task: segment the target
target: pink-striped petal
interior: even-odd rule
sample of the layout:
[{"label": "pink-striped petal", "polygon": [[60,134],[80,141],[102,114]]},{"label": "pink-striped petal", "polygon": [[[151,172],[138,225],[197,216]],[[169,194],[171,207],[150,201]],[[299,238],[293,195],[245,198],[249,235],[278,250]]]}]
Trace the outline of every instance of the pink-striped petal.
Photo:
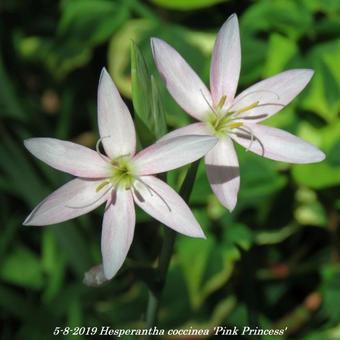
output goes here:
[{"label": "pink-striped petal", "polygon": [[106,208],[103,221],[101,245],[103,261],[104,274],[107,279],[111,279],[118,271],[122,265],[128,253],[134,236],[135,220],[135,212],[132,194],[129,190],[122,189],[117,191],[114,199]]},{"label": "pink-striped petal", "polygon": [[98,124],[100,134],[105,151],[110,158],[115,158],[120,156],[129,154],[132,155],[135,153],[136,143],[136,135],[133,121],[126,105],[122,99],[116,87],[106,69],[104,68],[101,73],[98,90]]},{"label": "pink-striped petal", "polygon": [[154,59],[157,67],[165,82],[167,89],[179,105],[188,113],[198,120],[203,120],[211,110],[207,102],[211,105],[212,103],[210,92],[198,76],[177,51],[161,39],[152,38],[151,43]]},{"label": "pink-striped petal", "polygon": [[51,194],[38,205],[25,220],[23,224],[28,225],[42,226],[47,225],[54,224],[69,220],[82,215],[93,210],[103,203],[107,198],[108,194],[108,188],[104,188],[100,191],[96,193],[96,189],[102,181],[100,180],[89,180],[77,178],[67,183]]},{"label": "pink-striped petal", "polygon": [[275,160],[290,163],[309,163],[320,162],[325,158],[325,154],[317,148],[311,144],[283,130],[262,125],[250,124],[246,126],[250,132],[251,131],[254,137],[252,143],[251,137],[242,132],[232,135],[232,138],[241,145],[253,152],[264,157]]},{"label": "pink-striped petal", "polygon": [[212,59],[210,75],[210,81],[211,93],[214,105],[217,106],[223,95],[226,96],[226,104],[232,103],[235,95],[238,83],[241,65],[241,53],[239,27],[238,20],[236,14],[232,14],[227,20],[221,28],[217,36],[212,56]]},{"label": "pink-striped petal", "polygon": [[210,136],[188,135],[190,136],[181,136],[176,138],[172,138],[152,145],[138,153],[134,158],[135,164],[137,168],[137,173],[140,175],[146,175],[155,174],[178,168],[182,166],[190,163],[204,156],[217,142],[217,138]]},{"label": "pink-striped petal", "polygon": [[238,159],[232,140],[228,137],[220,140],[210,152],[205,156],[205,160],[207,175],[212,189],[217,197],[224,207],[231,211],[235,208],[240,184],[240,176]]},{"label": "pink-striped petal", "polygon": [[240,114],[239,117],[246,117],[250,118],[251,123],[259,122],[269,117],[279,111],[290,102],[303,90],[310,80],[313,75],[314,71],[309,69],[293,69],[281,73],[266,79],[255,84],[244,91],[237,96],[234,101],[231,108],[232,111],[243,110],[241,109],[249,108],[258,102],[259,106],[250,109]]},{"label": "pink-striped petal", "polygon": [[168,185],[154,176],[142,176],[140,181],[136,183],[134,191],[134,199],[137,205],[150,215],[162,223],[176,231],[185,235],[193,237],[205,238],[203,231],[189,208],[182,198]]},{"label": "pink-striped petal", "polygon": [[36,157],[50,166],[78,177],[95,178],[100,178],[107,177],[110,173],[110,167],[109,163],[105,161],[94,151],[81,145],[66,141],[64,141],[52,138],[32,138],[24,141],[25,147]]},{"label": "pink-striped petal", "polygon": [[194,123],[181,128],[176,129],[168,133],[160,138],[157,142],[157,143],[163,141],[182,136],[191,135],[211,135],[211,134],[205,123],[201,122],[197,122],[199,123]]}]

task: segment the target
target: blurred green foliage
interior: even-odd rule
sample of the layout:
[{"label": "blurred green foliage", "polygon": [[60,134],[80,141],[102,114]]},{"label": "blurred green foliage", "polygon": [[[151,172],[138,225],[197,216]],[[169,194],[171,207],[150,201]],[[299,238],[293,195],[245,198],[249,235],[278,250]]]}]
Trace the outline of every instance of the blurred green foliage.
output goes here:
[{"label": "blurred green foliage", "polygon": [[[34,159],[23,147],[23,138],[45,136],[71,140],[94,148],[97,139],[96,114],[96,93],[100,69],[106,65],[135,116],[141,145],[146,145],[167,130],[183,126],[191,120],[166,92],[153,63],[149,39],[156,36],[166,40],[181,53],[204,80],[208,82],[210,57],[217,30],[233,11],[239,15],[242,47],[242,67],[239,91],[260,79],[290,68],[314,68],[315,74],[310,84],[296,100],[267,123],[288,130],[320,147],[328,155],[324,162],[311,165],[289,165],[263,159],[240,148],[241,188],[237,209],[230,215],[213,196],[201,163],[191,200],[191,206],[207,235],[207,240],[197,240],[179,236],[162,300],[159,327],[185,327],[212,328],[217,325],[242,326],[249,324],[247,309],[255,309],[258,326],[269,328],[289,327],[284,339],[340,339],[340,246],[339,223],[340,201],[340,95],[340,2],[336,0],[262,0],[258,1],[188,0],[100,0],[22,1],[2,0],[0,6],[0,172],[1,203],[0,272],[0,305],[1,339],[50,339],[55,326],[80,326],[143,327],[148,289],[133,264],[137,261],[147,266],[155,263],[162,241],[162,232],[157,223],[138,209],[135,239],[127,263],[111,283],[97,289],[82,285],[83,273],[100,261],[100,231],[103,208],[80,218],[51,227],[21,227],[23,219],[37,203],[69,178]],[[179,189],[187,168],[168,173],[168,182]],[[162,106],[165,115],[161,120],[149,113]],[[143,96],[150,98],[152,105],[146,109]],[[131,51],[131,43],[140,48]]]}]

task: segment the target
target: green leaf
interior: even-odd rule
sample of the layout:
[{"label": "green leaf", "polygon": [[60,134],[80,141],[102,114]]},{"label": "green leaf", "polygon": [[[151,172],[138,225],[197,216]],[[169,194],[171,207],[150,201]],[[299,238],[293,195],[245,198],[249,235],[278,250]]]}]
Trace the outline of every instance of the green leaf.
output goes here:
[{"label": "green leaf", "polygon": [[272,33],[269,40],[269,45],[267,53],[267,60],[266,62],[264,76],[267,77],[271,76],[282,71],[293,57],[297,54],[298,50],[296,42],[283,36],[275,33]]},{"label": "green leaf", "polygon": [[300,136],[308,141],[312,142],[320,147],[326,153],[326,159],[319,163],[311,164],[294,165],[292,173],[295,180],[298,184],[317,189],[321,189],[340,184],[340,167],[337,160],[338,150],[333,149],[340,141],[340,121],[324,127],[316,129],[307,123],[301,124],[301,131]]},{"label": "green leaf", "polygon": [[152,0],[152,2],[159,6],[160,6],[171,9],[178,10],[184,10],[182,11],[197,9],[203,8],[215,5],[219,3],[225,2],[228,0],[170,0],[172,1],[166,0]]},{"label": "green leaf", "polygon": [[151,94],[152,98],[151,103],[151,117],[152,117],[151,121],[154,125],[152,130],[153,130],[157,139],[164,135],[167,132],[165,113],[162,103],[161,97],[157,82],[153,76],[151,76]]},{"label": "green leaf", "polygon": [[109,38],[117,27],[118,28],[125,20],[128,16],[126,1],[92,0],[74,0],[70,1],[64,1],[62,7],[62,14],[58,29],[58,33],[62,39],[66,39],[71,42],[89,46],[101,43]]},{"label": "green leaf", "polygon": [[340,99],[339,95],[340,91],[340,73],[338,65],[338,61],[340,57],[340,39],[337,40],[317,45],[312,49],[307,58],[308,62],[315,72],[315,74],[311,81],[302,98],[302,106],[303,108],[314,112],[328,122],[332,122],[337,119],[337,115],[340,109]]},{"label": "green leaf", "polygon": [[3,117],[9,117],[19,119],[25,122],[26,118],[25,113],[18,100],[14,91],[13,85],[11,81],[6,72],[1,55],[0,56],[0,89],[1,87],[0,96],[0,115]]},{"label": "green leaf", "polygon": [[321,290],[323,297],[323,308],[326,312],[331,321],[334,325],[339,324],[340,320],[340,306],[339,302],[340,296],[340,292],[339,288],[340,282],[340,266],[333,264],[329,264],[322,267],[321,274],[323,278],[323,282]]},{"label": "green leaf", "polygon": [[313,19],[310,11],[298,2],[293,0],[277,0],[275,1],[260,1],[256,2],[250,7],[246,11],[242,17],[241,20],[242,25],[249,31],[254,33],[260,31],[276,31],[283,32],[287,35],[295,40],[309,30],[313,23]]},{"label": "green leaf", "polygon": [[156,82],[150,74],[143,56],[136,44],[132,42],[131,45],[131,71],[132,93],[133,104],[135,112],[138,118],[137,131],[143,145],[150,144],[165,134],[166,130],[166,125],[165,116]]},{"label": "green leaf", "polygon": [[242,181],[241,184],[241,188],[239,196],[239,205],[258,205],[258,200],[265,202],[268,197],[282,188],[285,184],[287,180],[284,176],[279,174],[276,170],[278,163],[265,159],[250,152],[246,152],[240,149],[239,155]]},{"label": "green leaf", "polygon": [[187,287],[191,304],[194,309],[198,309],[209,295],[221,287],[229,278],[234,267],[234,262],[240,258],[240,253],[238,246],[244,249],[249,249],[252,242],[252,235],[249,229],[243,225],[232,225],[225,229],[223,239],[221,243],[217,243],[212,234],[205,240],[198,239],[194,241],[186,238],[182,238],[178,240],[177,245],[178,260],[183,272]]},{"label": "green leaf", "polygon": [[22,246],[17,246],[13,252],[9,254],[7,254],[4,260],[0,269],[0,277],[7,282],[21,286],[27,287],[33,289],[38,289],[42,287],[43,283],[43,275],[42,266],[40,261],[38,257],[31,251],[29,249]]},{"label": "green leaf", "polygon": [[242,224],[233,224],[224,229],[223,238],[223,239],[226,244],[241,246],[240,247],[245,250],[249,250],[252,244],[253,240],[253,235],[251,231],[246,225]]}]

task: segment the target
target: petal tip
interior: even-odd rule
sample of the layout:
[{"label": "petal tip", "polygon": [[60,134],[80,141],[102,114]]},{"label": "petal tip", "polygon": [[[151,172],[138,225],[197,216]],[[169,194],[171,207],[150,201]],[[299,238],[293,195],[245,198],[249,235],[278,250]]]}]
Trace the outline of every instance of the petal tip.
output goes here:
[{"label": "petal tip", "polygon": [[103,267],[104,275],[105,279],[110,280],[114,277],[116,273],[112,268],[108,268],[108,265],[105,265],[104,263]]},{"label": "petal tip", "polygon": [[110,77],[110,76],[106,68],[107,67],[103,67],[101,70],[100,76],[99,80],[100,78],[100,82],[101,81],[103,77]]},{"label": "petal tip", "polygon": [[25,139],[23,142],[23,143],[25,147],[25,148],[29,150],[29,149],[31,145],[32,141],[34,138],[28,138],[29,139]]},{"label": "petal tip", "polygon": [[31,226],[32,224],[32,218],[31,213],[30,215],[26,217],[27,218],[23,221],[22,225],[25,226]]},{"label": "petal tip", "polygon": [[232,13],[227,19],[227,21],[232,20],[238,20],[238,17],[236,13]]},{"label": "petal tip", "polygon": [[186,234],[189,236],[195,238],[207,239],[207,238],[205,234],[199,224],[197,222],[197,227],[195,231],[190,233],[191,234]]},{"label": "petal tip", "polygon": [[316,154],[314,162],[320,162],[324,160],[325,160],[326,156],[326,155],[323,151],[319,150],[318,149],[318,153]]}]

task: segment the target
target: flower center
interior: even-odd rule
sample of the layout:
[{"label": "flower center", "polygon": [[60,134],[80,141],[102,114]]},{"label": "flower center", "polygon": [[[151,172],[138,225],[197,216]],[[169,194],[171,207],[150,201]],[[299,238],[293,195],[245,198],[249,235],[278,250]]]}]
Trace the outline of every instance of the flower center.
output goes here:
[{"label": "flower center", "polygon": [[135,171],[131,158],[128,156],[121,156],[111,161],[112,167],[112,175],[109,179],[109,180],[115,187],[120,186],[126,188],[124,189],[129,189],[133,184],[136,178]]},{"label": "flower center", "polygon": [[208,126],[212,131],[215,136],[219,138],[223,137],[229,132],[233,129],[236,128],[240,127],[244,124],[241,122],[236,122],[228,112],[223,115],[217,115],[214,113],[210,113],[208,116],[207,124]]},{"label": "flower center", "polygon": [[207,124],[212,132],[216,137],[221,138],[235,129],[244,130],[242,127],[244,118],[250,118],[241,116],[241,114],[250,110],[258,106],[259,102],[257,101],[238,110],[233,110],[233,104],[225,111],[222,110],[226,100],[226,96],[222,96],[219,102],[215,108],[211,107],[211,111],[208,115]]},{"label": "flower center", "polygon": [[125,155],[116,158],[110,161],[112,168],[112,172],[111,176],[106,179],[97,186],[96,192],[98,192],[108,185],[110,185],[114,188],[120,187],[126,189],[130,189],[133,185],[136,178],[134,167],[131,158],[127,155],[126,157]]}]

